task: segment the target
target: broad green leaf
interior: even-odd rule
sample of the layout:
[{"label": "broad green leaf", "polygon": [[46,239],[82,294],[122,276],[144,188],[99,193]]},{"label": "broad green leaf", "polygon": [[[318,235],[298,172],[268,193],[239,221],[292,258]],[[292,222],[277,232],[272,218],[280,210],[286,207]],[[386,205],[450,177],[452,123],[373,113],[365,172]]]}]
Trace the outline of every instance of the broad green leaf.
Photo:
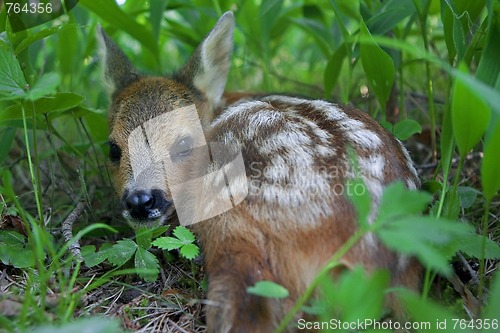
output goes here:
[{"label": "broad green leaf", "polygon": [[344,60],[347,54],[346,48],[348,47],[346,44],[342,43],[337,49],[332,56],[328,62],[326,68],[324,72],[324,77],[325,95],[329,97],[336,84],[340,74]]},{"label": "broad green leaf", "polygon": [[199,248],[197,245],[193,244],[184,244],[180,249],[180,254],[185,258],[191,260],[196,258],[199,254]]},{"label": "broad green leaf", "polygon": [[111,247],[108,257],[108,261],[115,266],[119,267],[126,263],[134,254],[138,247],[136,243],[128,239],[119,241]]},{"label": "broad green leaf", "polygon": [[342,321],[347,322],[354,322],[368,318],[380,318],[383,312],[385,295],[384,291],[389,285],[390,277],[386,271],[376,271],[369,274],[360,267],[355,267],[353,270],[344,272],[338,281],[333,281],[330,275],[324,276],[320,282],[321,294],[324,296],[319,300],[320,306],[323,310],[322,317],[324,319],[331,318],[332,314],[339,314]]},{"label": "broad green leaf", "polygon": [[158,49],[157,44],[151,32],[146,29],[145,26],[138,23],[130,16],[122,10],[119,7],[114,0],[80,0],[79,4],[91,11],[101,18],[105,20],[120,30],[129,34],[150,50],[158,58]]},{"label": "broad green leaf", "polygon": [[9,46],[5,42],[0,39],[0,100],[13,99],[21,97],[25,95],[25,91],[27,84],[18,61]]},{"label": "broad green leaf", "polygon": [[[80,95],[72,93],[60,93],[49,97],[43,97],[32,103],[25,103],[25,112],[28,116],[31,112],[33,107],[37,114],[42,114],[47,113],[51,114],[63,111],[75,107],[81,103],[84,98]],[[16,104],[0,112],[0,122],[10,120],[22,119],[22,105]]]},{"label": "broad green leaf", "polygon": [[[387,186],[384,190],[378,212],[377,223],[383,224],[386,223],[390,223],[393,219],[413,214],[418,214],[422,212],[432,200],[432,196],[427,193],[414,190],[409,190],[404,186],[402,182],[396,182]],[[397,205],[393,204],[397,201]]]},{"label": "broad green leaf", "polygon": [[179,249],[185,243],[177,238],[171,237],[161,237],[152,242],[152,246],[153,245],[160,248],[164,250],[170,251],[175,249]]},{"label": "broad green leaf", "polygon": [[484,155],[481,167],[481,183],[486,200],[490,201],[500,188],[500,178],[499,174],[500,164],[500,119],[494,128],[493,132],[487,139],[484,146]]},{"label": "broad green leaf", "polygon": [[58,73],[54,72],[49,72],[51,73],[46,73],[42,75],[30,89],[24,98],[31,101],[35,101],[44,96],[54,94],[57,88],[60,84],[60,77]]},{"label": "broad green leaf", "polygon": [[405,119],[398,122],[394,125],[393,133],[398,139],[402,140],[406,140],[412,136],[417,133],[421,133],[422,129],[421,125],[416,121],[411,119]]},{"label": "broad green leaf", "polygon": [[152,27],[152,31],[155,41],[159,40],[161,24],[163,19],[164,13],[169,2],[169,0],[151,0],[149,8],[150,14],[150,19]]},{"label": "broad green leaf", "polygon": [[159,263],[155,255],[154,255],[145,249],[138,246],[135,256],[135,266],[138,271],[138,275],[146,281],[153,282],[157,280],[159,271]]},{"label": "broad green leaf", "polygon": [[325,57],[329,57],[331,53],[331,43],[329,39],[331,34],[329,31],[328,31],[316,21],[304,18],[291,18],[290,20],[311,36],[311,37],[315,39],[318,46],[321,50]]},{"label": "broad green leaf", "polygon": [[190,230],[185,227],[181,226],[177,226],[174,230],[173,232],[174,236],[175,236],[182,241],[183,241],[184,244],[192,243],[195,239],[195,237]]},{"label": "broad green leaf", "polygon": [[22,268],[33,267],[35,263],[33,251],[27,247],[26,240],[24,236],[14,231],[0,231],[0,261],[6,265],[10,265],[18,268]]},{"label": "broad green leaf", "polygon": [[466,186],[459,186],[457,189],[457,193],[460,200],[460,207],[465,209],[469,208],[473,205],[477,198],[478,194],[480,194],[480,191],[479,191],[474,188]]},{"label": "broad green leaf", "polygon": [[[469,224],[424,216],[419,217],[408,217],[400,219],[394,219],[383,224],[383,226],[375,231],[385,245],[392,249],[405,254],[415,256],[427,266],[443,274],[447,274],[451,271],[448,262],[448,258],[451,254],[455,253],[459,246],[458,240],[475,232]],[[400,199],[398,202],[405,201]]]},{"label": "broad green leaf", "polygon": [[57,48],[59,64],[62,75],[73,75],[76,71],[75,65],[80,63],[78,52],[78,48],[81,47],[80,44],[79,27],[75,24],[67,24],[63,30],[59,31]]},{"label": "broad green leaf", "polygon": [[[475,233],[471,233],[460,240],[460,245],[459,250],[474,258],[480,258],[483,256],[482,252],[483,240],[483,236]],[[486,249],[485,258],[490,259],[500,259],[500,248],[499,244],[489,239],[486,239]]]},{"label": "broad green leaf", "polygon": [[41,30],[34,33],[31,33],[16,46],[15,50],[15,54],[18,55],[24,50],[32,44],[40,40],[56,33],[61,30],[65,29],[66,25],[60,25],[56,26]]},{"label": "broad green leaf", "polygon": [[370,31],[374,34],[383,35],[393,29],[396,25],[407,17],[415,13],[415,7],[413,4],[413,0],[391,0],[383,2],[383,6],[378,10],[376,14],[371,17],[366,23]]},{"label": "broad green leaf", "polygon": [[[453,89],[452,104],[452,121],[453,131],[460,155],[463,157],[477,144],[484,134],[488,126],[490,118],[490,109],[483,99],[458,77],[456,77]],[[460,71],[466,73],[467,69],[465,65],[461,63]]]},{"label": "broad green leaf", "polygon": [[109,243],[105,243],[96,253],[96,247],[93,245],[82,246],[81,250],[81,254],[87,267],[91,267],[95,266],[101,263],[108,258],[109,253],[109,249],[111,249],[111,245]]},{"label": "broad green leaf", "polygon": [[485,42],[485,47],[482,52],[480,61],[477,70],[477,78],[492,87],[500,89],[500,61],[497,60],[500,53],[500,19],[497,14],[493,18],[492,24],[489,29],[488,33],[488,37]]},{"label": "broad green leaf", "polygon": [[390,56],[377,45],[363,21],[360,21],[360,35],[362,39],[360,47],[360,53],[362,65],[371,88],[375,93],[380,105],[382,109],[384,109],[392,88],[395,74],[394,63]]},{"label": "broad green leaf", "polygon": [[272,281],[263,280],[258,282],[253,286],[247,287],[247,292],[251,294],[263,297],[270,298],[278,298],[280,299],[289,297],[289,291],[284,287]]}]

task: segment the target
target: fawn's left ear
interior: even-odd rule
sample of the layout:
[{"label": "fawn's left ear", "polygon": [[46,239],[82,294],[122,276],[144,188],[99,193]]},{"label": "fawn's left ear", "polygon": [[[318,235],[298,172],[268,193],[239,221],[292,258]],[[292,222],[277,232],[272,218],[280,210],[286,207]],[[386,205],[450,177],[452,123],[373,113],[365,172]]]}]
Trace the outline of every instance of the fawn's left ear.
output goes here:
[{"label": "fawn's left ear", "polygon": [[111,39],[105,32],[101,26],[98,26],[97,31],[97,36],[100,46],[101,57],[104,62],[104,72],[106,81],[111,84],[114,93],[121,90],[137,79],[139,75],[137,71],[130,61],[123,52]]},{"label": "fawn's left ear", "polygon": [[226,12],[219,20],[213,29],[199,46],[188,62],[178,74],[182,80],[186,80],[202,92],[207,98],[212,107],[216,107],[220,102],[225,87],[230,66],[233,46],[234,16],[232,12]]}]

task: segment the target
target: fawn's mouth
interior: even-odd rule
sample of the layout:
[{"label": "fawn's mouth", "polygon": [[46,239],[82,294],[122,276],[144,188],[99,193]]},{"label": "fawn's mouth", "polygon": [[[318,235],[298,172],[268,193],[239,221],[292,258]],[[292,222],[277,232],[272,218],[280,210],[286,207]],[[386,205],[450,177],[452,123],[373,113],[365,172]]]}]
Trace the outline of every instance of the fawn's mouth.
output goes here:
[{"label": "fawn's mouth", "polygon": [[165,193],[160,190],[155,189],[148,191],[141,190],[129,191],[130,190],[125,191],[122,197],[122,202],[123,208],[122,215],[133,228],[144,227],[153,227],[162,225],[171,217],[175,210],[174,206],[172,201],[167,199]]}]

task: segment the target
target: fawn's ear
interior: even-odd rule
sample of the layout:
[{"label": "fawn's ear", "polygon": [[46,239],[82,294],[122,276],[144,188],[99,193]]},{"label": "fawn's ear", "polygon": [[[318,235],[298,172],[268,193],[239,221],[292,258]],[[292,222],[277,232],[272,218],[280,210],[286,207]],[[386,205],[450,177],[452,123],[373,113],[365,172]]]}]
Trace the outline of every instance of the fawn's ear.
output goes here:
[{"label": "fawn's ear", "polygon": [[234,17],[232,12],[226,12],[219,20],[212,30],[198,47],[195,52],[184,67],[178,74],[179,78],[188,82],[193,85],[198,89],[206,96],[212,107],[216,107],[219,103],[225,88],[227,78],[230,66],[233,46]]},{"label": "fawn's ear", "polygon": [[99,25],[97,29],[97,38],[100,43],[101,59],[104,59],[104,72],[106,79],[112,86],[113,92],[116,92],[121,90],[138,78],[138,73],[130,61],[126,56],[105,32],[101,26]]}]

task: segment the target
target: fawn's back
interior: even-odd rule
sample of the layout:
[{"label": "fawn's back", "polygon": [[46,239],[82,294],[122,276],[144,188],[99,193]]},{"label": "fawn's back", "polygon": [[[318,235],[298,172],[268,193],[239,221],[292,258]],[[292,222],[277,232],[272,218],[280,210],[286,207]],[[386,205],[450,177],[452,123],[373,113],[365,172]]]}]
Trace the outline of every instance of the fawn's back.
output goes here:
[{"label": "fawn's back", "polygon": [[[349,192],[369,191],[372,202],[369,223],[374,221],[384,186],[400,179],[412,190],[420,185],[410,158],[402,144],[363,112],[322,101],[275,95],[263,96],[242,95],[235,99],[223,94],[230,63],[234,22],[232,13],[226,13],[202,43],[185,67],[172,78],[141,77],[120,50],[102,33],[106,55],[106,74],[115,87],[110,114],[111,130],[110,168],[115,176],[115,184],[123,203],[123,215],[134,226],[152,226],[177,217],[182,224],[191,224],[203,247],[208,283],[207,325],[210,332],[272,332],[280,320],[326,262],[357,229],[356,213],[348,198]],[[393,284],[418,289],[420,267],[414,260],[394,253],[385,248],[374,235],[368,234],[341,259],[345,270],[361,263],[368,271],[380,268],[390,270]],[[247,294],[246,289],[261,280],[270,280],[287,287],[291,297],[280,301]],[[362,179],[365,187],[351,180]]]}]

